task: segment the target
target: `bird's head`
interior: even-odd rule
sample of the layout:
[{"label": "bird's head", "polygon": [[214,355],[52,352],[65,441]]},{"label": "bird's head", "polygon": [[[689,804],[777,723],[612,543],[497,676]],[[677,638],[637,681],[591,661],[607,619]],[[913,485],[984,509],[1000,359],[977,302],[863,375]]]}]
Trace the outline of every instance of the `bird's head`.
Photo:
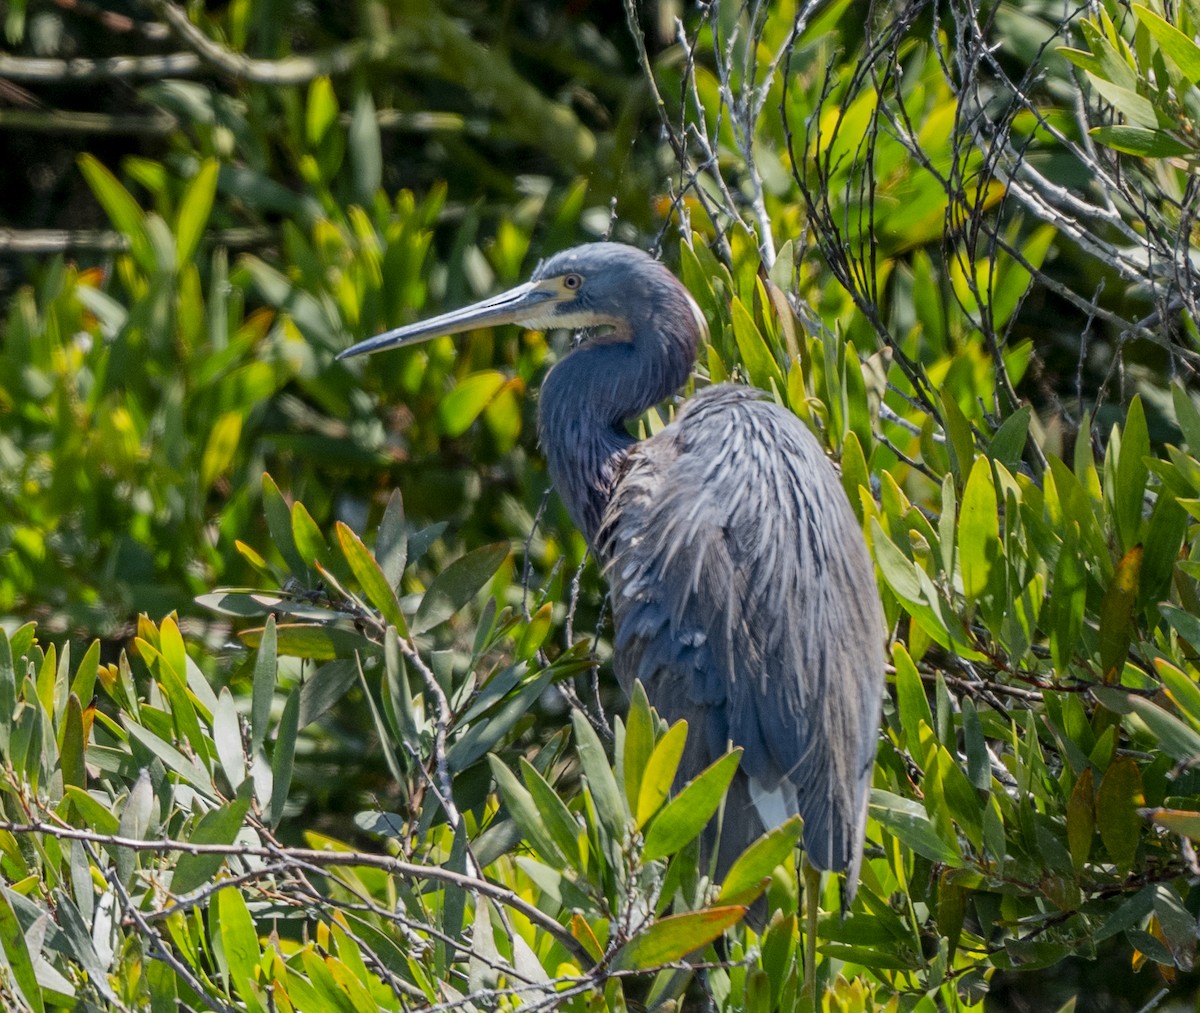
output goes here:
[{"label": "bird's head", "polygon": [[617,243],[597,242],[560,252],[541,262],[528,281],[499,295],[430,319],[404,326],[359,343],[338,354],[339,359],[419,343],[435,337],[509,323],[536,330],[601,328],[618,340],[629,337],[631,329],[650,316],[665,294],[688,300],[699,331],[704,321],[684,290],[667,269],[638,248]]}]

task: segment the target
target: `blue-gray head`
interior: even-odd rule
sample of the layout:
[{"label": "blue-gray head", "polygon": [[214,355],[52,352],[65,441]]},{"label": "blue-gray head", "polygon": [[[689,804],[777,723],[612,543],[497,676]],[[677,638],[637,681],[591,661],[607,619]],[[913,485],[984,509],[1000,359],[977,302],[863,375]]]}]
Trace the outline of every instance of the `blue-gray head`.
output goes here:
[{"label": "blue-gray head", "polygon": [[613,331],[592,335],[599,340],[633,340],[659,317],[666,330],[690,332],[683,339],[690,338],[689,368],[698,338],[705,328],[703,318],[683,287],[665,267],[637,248],[618,243],[597,242],[560,252],[540,262],[528,282],[467,307],[395,329],[352,346],[339,354],[338,359],[419,343],[435,337],[510,323],[536,330],[609,328]]},{"label": "blue-gray head", "polygon": [[560,252],[541,262],[528,282],[481,302],[365,340],[340,353],[338,359],[422,342],[434,337],[508,323],[539,330],[561,328],[586,331],[583,342],[552,369],[542,386],[539,408],[539,432],[553,480],[574,519],[590,540],[595,535],[621,457],[633,442],[624,424],[684,385],[695,359],[697,343],[707,328],[701,313],[684,288],[665,267],[635,247],[602,241]]}]

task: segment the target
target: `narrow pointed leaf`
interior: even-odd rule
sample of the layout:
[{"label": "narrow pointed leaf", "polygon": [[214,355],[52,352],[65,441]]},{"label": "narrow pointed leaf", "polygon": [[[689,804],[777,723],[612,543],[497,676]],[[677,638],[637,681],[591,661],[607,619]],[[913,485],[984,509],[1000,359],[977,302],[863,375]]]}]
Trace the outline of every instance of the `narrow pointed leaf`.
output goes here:
[{"label": "narrow pointed leaf", "polygon": [[251,754],[256,753],[261,747],[266,738],[277,679],[277,633],[274,615],[268,617],[258,645],[252,688],[252,698],[250,719],[251,731]]},{"label": "narrow pointed leaf", "polygon": [[626,814],[624,805],[603,746],[595,731],[581,712],[575,710],[571,716],[576,742],[576,750],[601,818],[613,837],[620,841],[623,837]]},{"label": "narrow pointed leaf", "polygon": [[[242,828],[251,801],[250,782],[245,782],[236,799],[205,814],[188,837],[189,844],[197,845],[232,845]],[[187,893],[212,881],[227,856],[211,853],[185,852],[181,854],[171,877],[170,890],[176,896]]]},{"label": "narrow pointed leaf", "polygon": [[394,589],[398,589],[407,563],[407,540],[402,496],[399,489],[395,489],[390,496],[376,535],[375,558],[386,579]]},{"label": "narrow pointed leaf", "polygon": [[308,570],[297,550],[292,530],[292,513],[277,485],[269,474],[263,473],[263,494],[264,508],[272,541],[294,577],[305,580],[308,576]]},{"label": "narrow pointed leaf", "polygon": [[642,857],[647,861],[653,861],[675,853],[695,839],[715,814],[736,772],[742,752],[740,748],[721,757],[685,786],[655,817],[646,834]]},{"label": "narrow pointed leaf", "polygon": [[215,159],[207,159],[201,166],[191,181],[181,202],[176,222],[176,237],[177,267],[181,268],[191,263],[209,220],[216,189],[220,163]]},{"label": "narrow pointed leaf", "polygon": [[689,912],[660,919],[622,947],[614,957],[613,966],[615,970],[646,970],[680,961],[692,952],[701,949],[739,921],[745,915],[746,907],[739,905],[730,905]]},{"label": "narrow pointed leaf", "polygon": [[497,543],[470,552],[453,562],[433,580],[425,594],[410,627],[413,634],[421,634],[451,618],[477,594],[494,575],[509,553],[509,546],[505,543]]},{"label": "narrow pointed leaf", "polygon": [[337,537],[343,553],[355,577],[371,605],[379,611],[389,625],[394,626],[402,637],[408,637],[406,621],[401,609],[394,587],[358,535],[344,523],[339,521],[336,526]]},{"label": "narrow pointed leaf", "polygon": [[284,707],[280,720],[272,757],[272,787],[269,811],[269,822],[272,827],[279,826],[290,790],[298,731],[300,688],[296,687],[290,693]]},{"label": "narrow pointed leaf", "polygon": [[686,721],[677,721],[657,743],[647,762],[636,802],[635,825],[639,830],[656,813],[669,794],[682,757],[688,731]]},{"label": "narrow pointed leaf", "polygon": [[748,904],[754,900],[765,890],[770,877],[776,868],[790,858],[801,838],[804,823],[799,816],[792,816],[786,822],[763,835],[753,843],[736,859],[726,876],[717,899],[718,903]]},{"label": "narrow pointed leaf", "polygon": [[8,897],[8,890],[0,886],[0,943],[15,984],[29,1008],[38,1013],[44,1010],[43,998],[23,931]]}]

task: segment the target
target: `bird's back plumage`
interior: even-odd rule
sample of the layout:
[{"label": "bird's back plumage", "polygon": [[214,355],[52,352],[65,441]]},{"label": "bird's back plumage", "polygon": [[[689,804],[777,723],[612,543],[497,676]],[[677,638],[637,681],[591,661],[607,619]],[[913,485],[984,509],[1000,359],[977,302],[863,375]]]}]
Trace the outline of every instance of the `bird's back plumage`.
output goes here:
[{"label": "bird's back plumage", "polygon": [[884,631],[873,567],[838,477],[814,437],[795,416],[749,389],[725,383],[702,391],[689,401],[673,424],[631,450],[619,474],[596,541],[613,592],[616,673],[627,691],[638,678],[667,720],[688,719],[690,732],[680,778],[692,777],[734,744],[745,750],[725,816],[717,868],[722,872],[747,843],[794,812],[803,815],[805,852],[817,868],[847,870],[848,896],[857,882],[882,691]]}]

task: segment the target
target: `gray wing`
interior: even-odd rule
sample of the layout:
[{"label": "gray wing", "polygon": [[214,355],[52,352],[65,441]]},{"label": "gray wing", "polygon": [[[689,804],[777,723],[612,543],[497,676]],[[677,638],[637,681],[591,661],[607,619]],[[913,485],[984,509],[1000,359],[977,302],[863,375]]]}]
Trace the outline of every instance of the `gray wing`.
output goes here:
[{"label": "gray wing", "polygon": [[858,525],[836,474],[813,436],[794,415],[743,388],[720,384],[694,397],[676,422],[632,451],[604,517],[597,545],[613,591],[616,672],[626,690],[639,678],[664,718],[689,720],[689,741],[681,776],[689,778],[725,751],[728,741],[743,747],[742,780],[731,794],[732,813],[727,806],[718,865],[725,866],[755,836],[797,812],[803,816],[805,853],[819,869],[847,869],[851,896],[858,874],[882,695],[884,630],[874,572]]}]

